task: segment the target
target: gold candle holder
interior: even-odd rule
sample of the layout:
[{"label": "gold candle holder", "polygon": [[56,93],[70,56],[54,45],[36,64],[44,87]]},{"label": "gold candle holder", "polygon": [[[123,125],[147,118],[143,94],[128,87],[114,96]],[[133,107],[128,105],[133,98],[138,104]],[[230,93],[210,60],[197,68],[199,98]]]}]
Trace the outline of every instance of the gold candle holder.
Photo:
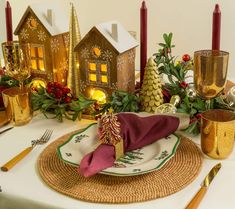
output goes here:
[{"label": "gold candle holder", "polygon": [[30,97],[30,90],[24,87],[22,88],[17,87],[13,87],[5,90],[2,92],[4,105],[5,106],[7,118],[12,121],[14,125],[18,126],[26,124],[30,121],[32,117],[32,113]]},{"label": "gold candle holder", "polygon": [[215,109],[213,110],[209,110],[203,113],[202,113],[201,136],[201,147],[203,152],[210,157],[217,159],[223,159],[228,157],[232,151],[233,150],[235,134],[235,113],[231,111],[225,110]]},{"label": "gold candle holder", "polygon": [[227,73],[229,54],[228,52],[215,50],[199,50],[201,51],[196,51],[194,54],[194,80],[195,88],[199,96],[200,96],[204,99],[208,100],[218,96],[218,94],[222,92],[225,86],[227,77]]}]

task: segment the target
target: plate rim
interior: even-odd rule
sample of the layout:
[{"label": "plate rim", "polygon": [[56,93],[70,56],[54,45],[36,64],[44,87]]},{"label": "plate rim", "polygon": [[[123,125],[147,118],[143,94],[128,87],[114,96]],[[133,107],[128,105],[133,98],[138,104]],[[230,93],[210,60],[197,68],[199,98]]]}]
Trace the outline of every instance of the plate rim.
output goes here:
[{"label": "plate rim", "polygon": [[[131,173],[127,174],[117,173],[109,171],[102,171],[98,173],[112,176],[133,176],[140,175],[144,174],[149,173],[156,170],[161,168],[165,163],[173,157],[176,152],[177,149],[179,144],[180,144],[180,136],[174,133],[173,133],[168,136],[173,135],[176,137],[176,141],[172,149],[170,154],[159,164],[155,167],[151,169],[137,172],[135,173]],[[79,166],[79,164],[73,163],[68,161],[63,158],[61,153],[60,148],[62,147],[71,141],[75,135],[80,134],[88,129],[92,126],[97,124],[97,121],[96,123],[92,123],[90,124],[85,128],[71,135],[68,140],[67,140],[57,147],[57,153],[60,159],[64,162],[73,166]]]}]

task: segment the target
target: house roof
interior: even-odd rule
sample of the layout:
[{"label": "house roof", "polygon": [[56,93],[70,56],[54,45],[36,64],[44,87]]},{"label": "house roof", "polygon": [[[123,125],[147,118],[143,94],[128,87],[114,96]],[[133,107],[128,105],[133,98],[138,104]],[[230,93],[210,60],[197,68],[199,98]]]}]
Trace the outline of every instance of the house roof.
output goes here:
[{"label": "house roof", "polygon": [[[130,33],[117,21],[112,21],[108,22],[102,23],[101,24],[94,26],[91,30],[95,29],[94,28],[98,30],[106,39],[118,52],[118,53],[122,53],[130,49],[134,48],[138,46],[138,43]],[[118,40],[116,41],[112,36],[112,26],[113,24],[117,24],[117,26]],[[75,51],[83,41],[82,39],[75,48]]]},{"label": "house roof", "polygon": [[[18,34],[21,27],[24,22],[25,19],[29,13],[34,13],[39,20],[44,26],[47,30],[52,36],[67,32],[69,31],[69,17],[68,10],[64,8],[59,4],[56,4],[52,2],[44,3],[45,4],[39,3],[41,4],[33,4],[29,6],[26,10],[19,23],[15,31],[15,34]],[[50,25],[47,19],[47,11],[48,9],[52,9],[54,21],[54,25]]]}]

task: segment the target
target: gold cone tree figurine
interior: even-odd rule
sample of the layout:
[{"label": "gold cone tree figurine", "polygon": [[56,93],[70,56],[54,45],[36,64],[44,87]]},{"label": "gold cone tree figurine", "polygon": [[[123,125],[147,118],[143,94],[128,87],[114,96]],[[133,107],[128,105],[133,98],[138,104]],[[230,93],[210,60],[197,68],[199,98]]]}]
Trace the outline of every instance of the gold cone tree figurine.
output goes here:
[{"label": "gold cone tree figurine", "polygon": [[79,65],[78,60],[74,51],[74,47],[78,44],[81,39],[80,31],[76,11],[73,4],[71,2],[70,16],[69,37],[70,35],[69,41],[70,45],[69,46],[69,67],[67,81],[67,85],[71,90],[73,95],[77,97],[79,96]]},{"label": "gold cone tree figurine", "polygon": [[151,113],[155,112],[155,109],[163,103],[163,98],[161,81],[157,67],[156,63],[154,62],[153,58],[149,58],[148,62],[145,68],[145,72],[143,82],[140,93],[140,95],[142,99],[142,110],[147,112]]}]

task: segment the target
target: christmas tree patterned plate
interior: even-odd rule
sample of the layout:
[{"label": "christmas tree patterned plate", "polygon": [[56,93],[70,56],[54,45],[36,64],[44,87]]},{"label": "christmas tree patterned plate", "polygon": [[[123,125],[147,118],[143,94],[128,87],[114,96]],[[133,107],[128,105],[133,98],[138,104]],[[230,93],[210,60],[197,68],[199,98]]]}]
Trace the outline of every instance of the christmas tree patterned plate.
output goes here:
[{"label": "christmas tree patterned plate", "polygon": [[[173,157],[180,142],[179,136],[172,134],[153,143],[144,147],[130,152],[126,152],[125,155],[116,161],[115,162],[114,166],[106,169],[99,173],[108,175],[119,176],[130,176],[143,174],[148,173],[161,168],[167,161]],[[95,123],[90,125],[84,130],[73,135],[64,143],[58,147],[57,151],[60,158],[64,162],[74,166],[78,167],[83,157],[87,154],[93,151],[99,145],[99,141],[97,139],[97,124]]]}]

